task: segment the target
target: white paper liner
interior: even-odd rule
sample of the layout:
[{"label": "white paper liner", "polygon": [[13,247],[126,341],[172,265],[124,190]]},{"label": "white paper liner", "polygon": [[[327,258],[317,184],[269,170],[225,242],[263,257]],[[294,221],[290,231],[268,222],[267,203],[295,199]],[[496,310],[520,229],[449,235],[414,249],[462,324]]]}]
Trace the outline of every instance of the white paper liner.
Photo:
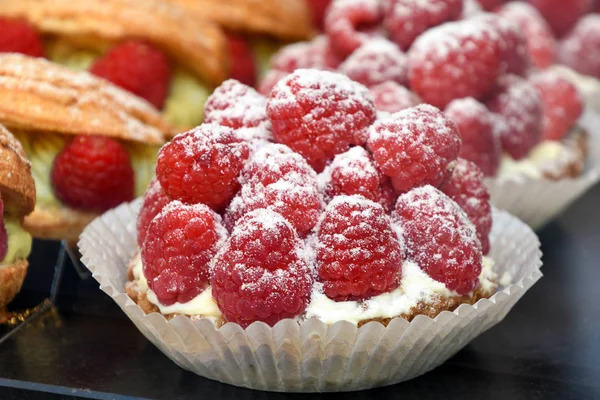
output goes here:
[{"label": "white paper liner", "polygon": [[521,219],[535,229],[541,227],[559,214],[600,180],[600,115],[588,109],[580,120],[580,125],[587,130],[589,135],[588,148],[589,152],[585,165],[584,173],[576,178],[570,178],[554,181],[546,179],[535,179],[523,176],[516,176],[510,179],[486,179],[486,183],[490,191],[492,204],[499,209],[505,210]]},{"label": "white paper liner", "polygon": [[464,303],[453,312],[444,311],[434,319],[421,315],[410,322],[396,318],[386,327],[374,321],[359,328],[345,321],[328,326],[315,318],[300,324],[290,319],[281,321],[272,328],[261,322],[252,324],[245,332],[238,324],[229,323],[218,329],[208,320],[193,321],[183,315],[168,321],[159,313],[146,314],[126,295],[127,266],[136,249],[136,218],[140,205],[139,201],[121,206],[96,219],[84,230],[79,243],[83,263],[91,270],[101,289],[111,296],[144,335],[179,366],[204,377],[238,386],[264,390],[297,392],[350,391],[394,384],[420,375],[441,364],[477,336],[502,320],[515,303],[541,276],[541,253],[538,239],[529,227],[507,213],[494,210],[494,226],[491,236],[492,249],[490,255],[495,260],[499,278],[506,272],[512,276],[511,285],[501,288],[491,299],[482,299],[472,306]]}]

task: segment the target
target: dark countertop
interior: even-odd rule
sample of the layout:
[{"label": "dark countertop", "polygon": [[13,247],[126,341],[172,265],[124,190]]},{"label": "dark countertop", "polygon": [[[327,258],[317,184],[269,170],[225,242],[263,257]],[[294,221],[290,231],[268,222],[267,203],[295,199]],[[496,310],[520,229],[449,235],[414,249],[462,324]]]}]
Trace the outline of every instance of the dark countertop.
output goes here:
[{"label": "dark countertop", "polygon": [[[600,302],[594,295],[600,282],[600,184],[539,233],[544,254],[543,277],[517,304],[504,321],[479,337],[441,367],[417,379],[390,387],[342,395],[354,399],[382,398],[395,395],[404,399],[600,399]],[[216,399],[269,398],[287,399],[311,396],[267,393],[237,388],[204,379],[179,368],[143,337],[93,279],[81,280],[72,265],[64,265],[64,275],[55,303],[0,342],[0,399],[72,399],[85,398],[118,399],[136,398],[185,399],[212,397]],[[53,243],[36,244],[32,270],[43,268],[46,286],[51,278],[50,266],[59,250]],[[16,305],[29,306],[47,295],[39,286],[28,282]]]}]

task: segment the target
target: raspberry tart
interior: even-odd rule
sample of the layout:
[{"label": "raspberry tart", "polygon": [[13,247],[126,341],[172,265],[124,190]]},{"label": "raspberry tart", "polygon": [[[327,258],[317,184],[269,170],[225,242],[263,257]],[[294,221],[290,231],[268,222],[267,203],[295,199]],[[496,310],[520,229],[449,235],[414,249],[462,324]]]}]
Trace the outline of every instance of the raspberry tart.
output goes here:
[{"label": "raspberry tart", "polygon": [[[138,221],[139,254],[130,261],[127,293],[146,313],[159,312],[170,318],[182,314],[194,319],[210,319],[219,326],[230,321],[245,327],[260,320],[271,326],[284,319],[306,320],[317,319],[330,325],[343,320],[361,326],[373,320],[386,325],[398,317],[409,321],[421,314],[431,317],[493,295],[499,283],[493,260],[489,258],[492,212],[483,174],[474,163],[459,158],[461,139],[456,124],[435,107],[427,105],[413,106],[376,122],[374,102],[367,88],[337,73],[301,68],[279,82],[262,104],[245,95],[219,109],[220,121],[208,122],[179,135],[161,149],[156,165],[156,178],[146,191]],[[228,125],[239,109],[261,104],[273,129],[273,141],[253,142]],[[220,87],[214,93],[214,103],[230,97]]]},{"label": "raspberry tart", "polygon": [[0,55],[0,98],[0,121],[10,129],[21,142],[31,164],[37,190],[37,199],[35,211],[24,219],[24,227],[35,237],[51,239],[65,239],[72,243],[76,240],[84,226],[98,214],[141,195],[154,174],[153,167],[157,156],[158,146],[164,142],[164,134],[172,129],[149,104],[107,82],[85,72],[79,73],[45,60],[12,53]]}]

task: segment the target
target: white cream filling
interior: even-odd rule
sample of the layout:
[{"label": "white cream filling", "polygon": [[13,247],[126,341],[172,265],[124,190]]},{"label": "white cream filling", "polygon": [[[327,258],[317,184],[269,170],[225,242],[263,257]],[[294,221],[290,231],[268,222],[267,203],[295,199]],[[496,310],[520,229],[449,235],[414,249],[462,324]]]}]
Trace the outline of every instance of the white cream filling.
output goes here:
[{"label": "white cream filling", "polygon": [[[456,292],[448,290],[444,284],[432,279],[413,262],[404,262],[402,269],[402,281],[400,286],[391,292],[382,294],[362,302],[352,301],[337,302],[330,299],[321,292],[319,284],[315,284],[311,296],[311,300],[304,315],[297,318],[318,318],[328,325],[341,320],[345,320],[355,324],[362,320],[380,318],[390,318],[406,313],[420,302],[431,301],[435,295],[444,297],[459,296]],[[168,314],[201,315],[217,321],[222,315],[212,296],[212,292],[210,287],[187,303],[175,303],[169,306],[162,305],[158,300],[155,293],[148,288],[147,281],[142,272],[142,258],[138,257],[133,269],[133,273],[138,291],[147,293],[147,299],[158,307],[162,314]],[[497,275],[494,271],[494,261],[490,258],[484,256],[482,270],[479,279],[480,287],[487,292],[491,292],[496,285]]]},{"label": "white cream filling", "polygon": [[547,140],[540,143],[533,148],[527,157],[521,160],[515,160],[507,154],[503,155],[498,173],[498,178],[503,179],[519,176],[523,176],[535,179],[539,179],[543,176],[543,172],[557,163],[563,154],[568,151],[565,145],[560,142]]}]

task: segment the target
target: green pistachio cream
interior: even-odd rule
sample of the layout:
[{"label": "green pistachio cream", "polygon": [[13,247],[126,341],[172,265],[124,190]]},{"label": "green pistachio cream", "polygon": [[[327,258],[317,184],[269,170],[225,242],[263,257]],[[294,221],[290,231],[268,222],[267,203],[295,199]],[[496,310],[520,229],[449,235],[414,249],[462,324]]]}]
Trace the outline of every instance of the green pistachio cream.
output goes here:
[{"label": "green pistachio cream", "polygon": [[31,252],[32,238],[30,234],[24,231],[21,226],[20,221],[12,218],[6,218],[4,222],[8,238],[8,249],[5,258],[0,263],[0,268],[8,266],[14,263],[18,260],[23,260],[27,258]]}]

